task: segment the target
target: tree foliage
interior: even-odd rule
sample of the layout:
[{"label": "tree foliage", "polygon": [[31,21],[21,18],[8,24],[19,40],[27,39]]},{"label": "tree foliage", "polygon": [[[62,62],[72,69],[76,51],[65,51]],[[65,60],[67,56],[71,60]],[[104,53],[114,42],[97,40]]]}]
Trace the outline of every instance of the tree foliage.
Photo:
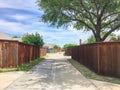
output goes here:
[{"label": "tree foliage", "polygon": [[92,34],[88,39],[87,42],[88,43],[95,43],[95,38]]},{"label": "tree foliage", "polygon": [[[44,15],[42,16],[42,20],[45,22],[49,23],[58,27],[63,26],[68,26],[72,25],[75,29],[79,30],[92,31],[92,32],[94,36],[96,41],[98,42],[100,41],[104,41],[110,34],[111,33],[115,31],[115,30],[119,30],[120,26],[120,0],[38,0],[38,6],[44,10]],[[106,34],[102,35],[101,35],[103,31],[107,32]]]},{"label": "tree foliage", "polygon": [[56,49],[60,49],[61,47],[57,45],[55,45],[54,48]]},{"label": "tree foliage", "polygon": [[20,36],[16,36],[16,35],[11,38],[20,38]]},{"label": "tree foliage", "polygon": [[27,44],[34,45],[41,47],[45,44],[44,43],[42,37],[41,35],[40,37],[40,34],[36,32],[35,34],[31,33],[33,34],[27,34],[29,33],[25,34],[22,38],[22,41]]},{"label": "tree foliage", "polygon": [[[87,43],[95,43],[95,37],[92,35],[88,38]],[[112,33],[109,35],[113,38],[110,38],[115,41],[116,41],[116,38],[112,37],[113,36],[117,36],[113,33]],[[103,37],[107,32],[102,32]]]},{"label": "tree foliage", "polygon": [[75,44],[66,44],[63,46],[63,50],[64,49],[70,48],[78,45]]}]

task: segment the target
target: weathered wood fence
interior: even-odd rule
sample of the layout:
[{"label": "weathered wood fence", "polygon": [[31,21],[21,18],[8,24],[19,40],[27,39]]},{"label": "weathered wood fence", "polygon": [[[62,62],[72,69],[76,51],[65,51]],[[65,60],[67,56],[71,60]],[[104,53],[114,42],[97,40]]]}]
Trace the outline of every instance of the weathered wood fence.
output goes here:
[{"label": "weathered wood fence", "polygon": [[45,56],[47,52],[47,49],[45,48],[40,48],[40,57]]},{"label": "weathered wood fence", "polygon": [[60,49],[55,49],[54,51],[55,53],[63,51]]},{"label": "weathered wood fence", "polygon": [[0,68],[9,68],[16,67],[22,64],[30,62],[30,61],[40,57],[41,56],[40,53],[40,48],[36,46],[32,45],[25,44],[17,41],[4,40],[0,40]]},{"label": "weathered wood fence", "polygon": [[110,76],[120,77],[120,42],[104,42],[104,43],[88,44],[78,46],[74,47],[71,49],[70,50],[66,50],[67,55],[68,54],[72,54],[71,55],[74,60],[76,60],[82,64],[86,66],[95,72],[99,74]]},{"label": "weathered wood fence", "polygon": [[65,55],[71,56],[72,54],[72,48],[67,48],[69,49],[65,49]]}]

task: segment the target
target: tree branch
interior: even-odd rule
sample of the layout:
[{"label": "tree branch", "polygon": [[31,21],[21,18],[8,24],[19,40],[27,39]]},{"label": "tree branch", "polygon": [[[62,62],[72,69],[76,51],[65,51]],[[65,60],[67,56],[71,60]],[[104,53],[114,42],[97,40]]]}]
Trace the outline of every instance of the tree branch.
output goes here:
[{"label": "tree branch", "polygon": [[[96,26],[90,13],[87,9],[85,9],[86,13],[83,13],[82,11],[78,10],[75,8],[72,7],[74,6],[68,6],[66,7],[72,10],[77,12],[76,13],[74,16],[80,15],[80,16],[84,17],[90,21],[92,24],[94,28]],[[87,14],[88,12],[89,16],[87,16],[86,12]],[[70,13],[69,14],[70,16]],[[71,13],[71,15],[72,15],[72,14]]]},{"label": "tree branch", "polygon": [[76,18],[72,19],[74,21],[78,21],[83,24],[88,28],[91,30],[92,30],[93,34],[95,34],[95,30],[90,26],[82,20]]},{"label": "tree branch", "polygon": [[116,15],[120,14],[120,12],[115,12],[113,13],[112,13],[102,18],[102,21],[107,19],[107,18],[116,14],[118,14]]},{"label": "tree branch", "polygon": [[[87,14],[88,12],[89,16],[88,18],[93,25],[95,28],[96,26],[93,20],[92,16],[93,14],[96,18],[96,15],[88,10],[88,8],[83,4],[82,0],[80,2],[80,4],[82,7],[86,12]],[[91,14],[92,14],[92,15],[91,16]]]},{"label": "tree branch", "polygon": [[111,33],[120,27],[120,24],[117,24],[119,25],[115,25],[117,26],[111,29],[111,30],[106,33],[102,39],[103,40],[105,40],[109,35]]},{"label": "tree branch", "polygon": [[103,26],[101,27],[104,28],[117,20],[119,18],[116,18],[110,22],[107,23]]}]

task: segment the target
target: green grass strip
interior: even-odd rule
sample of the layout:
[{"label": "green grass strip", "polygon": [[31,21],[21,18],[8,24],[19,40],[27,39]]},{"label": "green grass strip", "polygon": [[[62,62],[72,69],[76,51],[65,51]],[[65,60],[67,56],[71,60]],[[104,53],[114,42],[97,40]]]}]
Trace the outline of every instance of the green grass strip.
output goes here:
[{"label": "green grass strip", "polygon": [[43,58],[39,58],[34,60],[29,62],[30,63],[23,64],[17,67],[17,71],[26,71],[30,70],[30,69],[41,61],[45,59]]},{"label": "green grass strip", "polygon": [[0,68],[0,74],[2,72],[6,72],[15,71],[18,69],[16,68]]},{"label": "green grass strip", "polygon": [[17,71],[28,71],[29,70],[37,64],[41,62],[41,61],[45,59],[46,58],[40,58],[36,59],[32,61],[28,62],[30,63],[23,64],[15,68],[0,68],[0,72],[4,72]]},{"label": "green grass strip", "polygon": [[68,59],[69,62],[79,71],[83,74],[86,78],[91,79],[102,81],[109,82],[111,83],[120,84],[120,78],[117,78],[105,76],[99,75],[89,69],[83,65],[76,61],[72,59]]}]

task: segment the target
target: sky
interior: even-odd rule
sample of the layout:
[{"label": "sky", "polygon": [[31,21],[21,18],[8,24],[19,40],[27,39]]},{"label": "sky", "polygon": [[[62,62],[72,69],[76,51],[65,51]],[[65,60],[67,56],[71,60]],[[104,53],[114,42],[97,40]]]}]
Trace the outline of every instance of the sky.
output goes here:
[{"label": "sky", "polygon": [[41,17],[42,16],[44,12],[37,6],[36,0],[0,0],[0,32],[6,33],[7,34],[11,36],[21,36],[25,34],[26,33],[34,33],[38,32],[42,37],[45,43],[57,44],[58,45],[63,46],[65,44],[70,43],[79,44],[79,40],[82,39],[83,42],[87,40],[87,39],[90,35],[90,33],[76,30],[72,28],[72,26],[67,28],[63,27],[59,28],[53,27],[52,28],[49,24],[42,22]]}]

